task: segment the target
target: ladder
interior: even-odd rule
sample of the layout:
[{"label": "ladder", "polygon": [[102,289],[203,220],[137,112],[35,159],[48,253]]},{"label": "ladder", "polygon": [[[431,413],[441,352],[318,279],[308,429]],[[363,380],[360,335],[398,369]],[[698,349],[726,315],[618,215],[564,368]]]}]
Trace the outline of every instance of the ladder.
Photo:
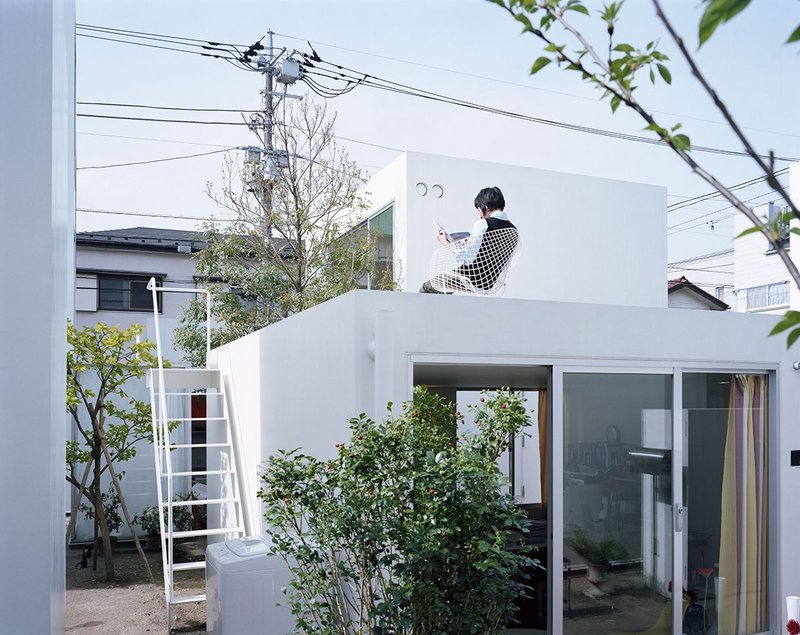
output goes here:
[{"label": "ladder", "polygon": [[[158,506],[161,532],[161,546],[168,632],[171,628],[172,609],[174,605],[205,601],[205,593],[176,593],[176,573],[205,569],[205,552],[201,560],[175,563],[175,541],[213,536],[229,539],[246,536],[247,511],[242,502],[241,461],[237,435],[230,418],[224,382],[219,369],[165,368],[162,354],[157,297],[159,292],[206,293],[207,325],[206,336],[207,354],[210,349],[210,295],[207,290],[159,287],[152,277],[147,288],[152,292],[153,300],[158,367],[150,370],[148,381],[150,389]],[[217,527],[195,529],[175,526],[176,508],[205,507],[207,520],[219,521]],[[194,485],[193,481],[207,483],[206,499],[176,498]],[[192,470],[192,455],[195,448],[206,453],[206,469]],[[198,396],[205,400],[205,412],[200,416],[192,416],[190,401]],[[206,434],[203,442],[193,443],[192,425],[204,425]],[[220,493],[209,497],[210,492]]]}]

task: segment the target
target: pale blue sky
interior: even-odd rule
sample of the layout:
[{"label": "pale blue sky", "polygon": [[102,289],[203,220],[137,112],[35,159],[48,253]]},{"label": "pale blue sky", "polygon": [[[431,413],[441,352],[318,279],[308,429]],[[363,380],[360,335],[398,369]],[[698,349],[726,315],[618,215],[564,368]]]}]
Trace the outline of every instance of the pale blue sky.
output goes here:
[{"label": "pale blue sky", "polygon": [[[613,115],[577,77],[550,67],[530,78],[527,71],[542,49],[531,35],[520,36],[518,24],[486,0],[322,0],[202,1],[77,0],[78,23],[248,44],[273,29],[277,46],[306,49],[305,40],[311,40],[321,57],[383,78],[529,115],[641,135],[641,121],[626,111]],[[710,190],[666,149],[561,130],[362,87],[327,104],[337,115],[337,135],[393,148],[496,161],[668,186],[671,203]],[[701,65],[761,151],[774,149],[778,155],[800,157],[800,126],[798,122],[800,47],[781,44],[800,19],[800,5],[794,0],[760,0],[721,30],[697,55]],[[79,101],[104,101],[172,106],[226,108],[258,108],[262,78],[217,60],[78,37],[77,92]],[[205,217],[218,212],[204,193],[206,182],[219,180],[222,154],[144,166],[79,171],[78,207]],[[248,131],[235,127],[182,125],[78,118],[78,166],[87,166],[162,158],[251,143]],[[627,0],[617,38],[637,45],[662,36],[663,48],[672,58],[673,86],[642,87],[642,99],[668,123],[681,121],[695,144],[741,150],[670,45],[647,0]],[[712,231],[705,221],[730,215],[730,210],[678,226],[669,233],[670,260],[731,247],[732,220],[722,220]],[[197,222],[78,213],[78,230],[146,225],[191,228]],[[697,154],[699,160],[726,183],[737,183],[759,175],[749,159]],[[699,11],[698,0],[668,0],[663,4],[694,49]],[[343,141],[352,158],[372,174],[396,156],[397,152]],[[77,111],[123,115],[236,121],[236,115],[172,113],[79,106]],[[710,201],[667,216],[670,226],[725,207],[724,201]],[[763,183],[741,191],[747,199],[767,192]],[[393,61],[386,57],[451,69],[459,74]],[[537,210],[513,210],[513,214],[536,214]],[[588,0],[587,5],[597,9],[601,3]]]}]

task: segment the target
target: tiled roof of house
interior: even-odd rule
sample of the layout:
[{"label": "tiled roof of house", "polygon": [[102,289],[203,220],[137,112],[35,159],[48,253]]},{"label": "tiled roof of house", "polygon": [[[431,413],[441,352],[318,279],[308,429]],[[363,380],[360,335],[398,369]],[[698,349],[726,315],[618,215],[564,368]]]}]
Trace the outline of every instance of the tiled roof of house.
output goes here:
[{"label": "tiled roof of house", "polygon": [[668,281],[668,294],[683,289],[687,290],[696,294],[704,301],[721,310],[726,310],[731,309],[729,305],[721,300],[710,294],[688,280],[684,275],[679,278]]},{"label": "tiled roof of house", "polygon": [[76,237],[77,245],[126,249],[191,253],[199,251],[207,246],[202,232],[182,230],[145,227],[83,232],[79,232]]}]

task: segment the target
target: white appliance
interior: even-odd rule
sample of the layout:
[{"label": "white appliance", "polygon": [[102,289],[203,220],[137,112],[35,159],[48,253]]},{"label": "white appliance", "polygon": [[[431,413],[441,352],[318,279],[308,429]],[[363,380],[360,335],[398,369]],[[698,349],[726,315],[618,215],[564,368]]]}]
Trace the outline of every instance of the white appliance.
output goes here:
[{"label": "white appliance", "polygon": [[282,589],[290,584],[291,576],[287,566],[279,556],[269,554],[270,545],[267,538],[262,536],[252,536],[209,545],[206,552],[207,631],[209,635],[251,635],[255,633],[266,635],[287,635],[294,627],[294,619],[286,605],[286,598]]}]

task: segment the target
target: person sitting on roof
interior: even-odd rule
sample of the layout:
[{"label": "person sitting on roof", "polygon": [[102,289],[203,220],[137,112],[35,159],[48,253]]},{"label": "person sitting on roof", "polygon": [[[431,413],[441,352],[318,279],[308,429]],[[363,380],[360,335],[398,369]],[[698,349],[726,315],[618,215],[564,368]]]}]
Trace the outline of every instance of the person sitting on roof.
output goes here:
[{"label": "person sitting on roof", "polygon": [[459,267],[450,275],[445,273],[425,282],[420,289],[420,293],[446,293],[441,288],[470,291],[461,281],[465,276],[476,288],[486,290],[492,287],[505,264],[494,262],[497,258],[486,246],[485,236],[494,231],[510,228],[516,229],[505,212],[505,198],[497,186],[481,189],[474,201],[479,217],[466,240],[452,243],[445,232],[440,228],[437,233],[437,240],[443,245],[453,251]]}]

